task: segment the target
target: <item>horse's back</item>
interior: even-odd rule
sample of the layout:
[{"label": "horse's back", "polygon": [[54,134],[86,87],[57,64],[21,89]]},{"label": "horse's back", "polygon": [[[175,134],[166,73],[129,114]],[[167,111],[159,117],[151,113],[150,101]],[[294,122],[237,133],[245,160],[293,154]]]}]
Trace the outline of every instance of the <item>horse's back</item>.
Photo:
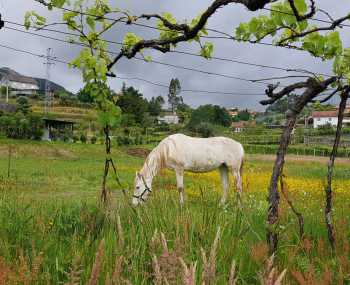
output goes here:
[{"label": "horse's back", "polygon": [[240,165],[244,154],[243,148],[241,144],[229,138],[223,137],[199,138],[190,137],[182,134],[175,134],[169,136],[162,141],[159,145],[165,155],[168,162],[168,166],[172,168],[179,166],[183,167],[185,169],[195,171],[207,171],[212,170],[224,164],[228,166],[235,167]]}]

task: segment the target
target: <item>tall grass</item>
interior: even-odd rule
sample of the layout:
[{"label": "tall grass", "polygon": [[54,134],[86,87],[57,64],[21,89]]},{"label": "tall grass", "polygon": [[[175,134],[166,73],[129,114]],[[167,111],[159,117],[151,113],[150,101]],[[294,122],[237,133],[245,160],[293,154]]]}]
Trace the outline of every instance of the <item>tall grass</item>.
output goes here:
[{"label": "tall grass", "polygon": [[[232,200],[225,209],[219,207],[218,198],[213,194],[204,196],[201,202],[190,200],[183,209],[178,206],[177,195],[157,194],[146,205],[135,209],[128,206],[120,199],[114,202],[114,207],[107,209],[98,208],[92,201],[36,201],[13,197],[3,194],[0,200],[0,233],[1,237],[0,252],[2,267],[8,270],[7,276],[23,276],[16,280],[12,277],[7,277],[14,285],[28,277],[28,284],[58,284],[62,281],[72,285],[75,278],[84,284],[104,284],[113,277],[118,282],[133,284],[229,284],[228,280],[236,280],[237,284],[276,284],[267,282],[272,275],[277,281],[279,275],[274,273],[287,269],[286,280],[321,280],[323,275],[333,271],[331,283],[299,283],[303,284],[330,284],[335,280],[345,279],[350,269],[347,219],[340,222],[338,250],[336,254],[330,252],[324,238],[325,233],[322,228],[314,229],[308,226],[305,240],[298,240],[294,217],[290,214],[284,214],[280,227],[282,241],[275,259],[276,268],[272,271],[273,265],[264,265],[269,258],[264,240],[264,214],[266,209],[257,210],[245,208],[241,211]],[[234,269],[234,277],[230,277]],[[236,265],[232,268],[233,260]],[[312,276],[308,273],[312,269]]]}]

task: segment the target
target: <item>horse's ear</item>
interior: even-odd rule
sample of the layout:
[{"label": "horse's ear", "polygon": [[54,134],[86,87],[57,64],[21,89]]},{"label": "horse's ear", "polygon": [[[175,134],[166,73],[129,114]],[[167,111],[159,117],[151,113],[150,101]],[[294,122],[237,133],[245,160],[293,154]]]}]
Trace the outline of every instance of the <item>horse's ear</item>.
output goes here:
[{"label": "horse's ear", "polygon": [[137,170],[136,172],[136,176],[140,178],[140,174]]}]

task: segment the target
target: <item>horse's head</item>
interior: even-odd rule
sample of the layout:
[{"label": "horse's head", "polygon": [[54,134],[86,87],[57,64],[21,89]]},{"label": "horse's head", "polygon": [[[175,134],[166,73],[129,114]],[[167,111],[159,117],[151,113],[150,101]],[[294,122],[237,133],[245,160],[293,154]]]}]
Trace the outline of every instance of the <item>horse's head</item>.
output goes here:
[{"label": "horse's head", "polygon": [[144,176],[137,172],[136,171],[135,182],[135,186],[134,193],[133,197],[132,202],[133,205],[137,205],[140,203],[145,202],[148,196],[152,191],[152,179],[148,178],[148,179],[144,177]]}]

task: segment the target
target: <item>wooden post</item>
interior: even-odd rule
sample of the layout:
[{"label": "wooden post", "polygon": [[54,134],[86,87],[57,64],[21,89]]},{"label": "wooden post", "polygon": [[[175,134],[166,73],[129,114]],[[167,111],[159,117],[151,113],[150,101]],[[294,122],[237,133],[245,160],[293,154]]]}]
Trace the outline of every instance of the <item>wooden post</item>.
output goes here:
[{"label": "wooden post", "polygon": [[8,152],[8,178],[10,178],[11,170],[11,163],[12,153],[12,149],[11,145],[9,145]]}]

